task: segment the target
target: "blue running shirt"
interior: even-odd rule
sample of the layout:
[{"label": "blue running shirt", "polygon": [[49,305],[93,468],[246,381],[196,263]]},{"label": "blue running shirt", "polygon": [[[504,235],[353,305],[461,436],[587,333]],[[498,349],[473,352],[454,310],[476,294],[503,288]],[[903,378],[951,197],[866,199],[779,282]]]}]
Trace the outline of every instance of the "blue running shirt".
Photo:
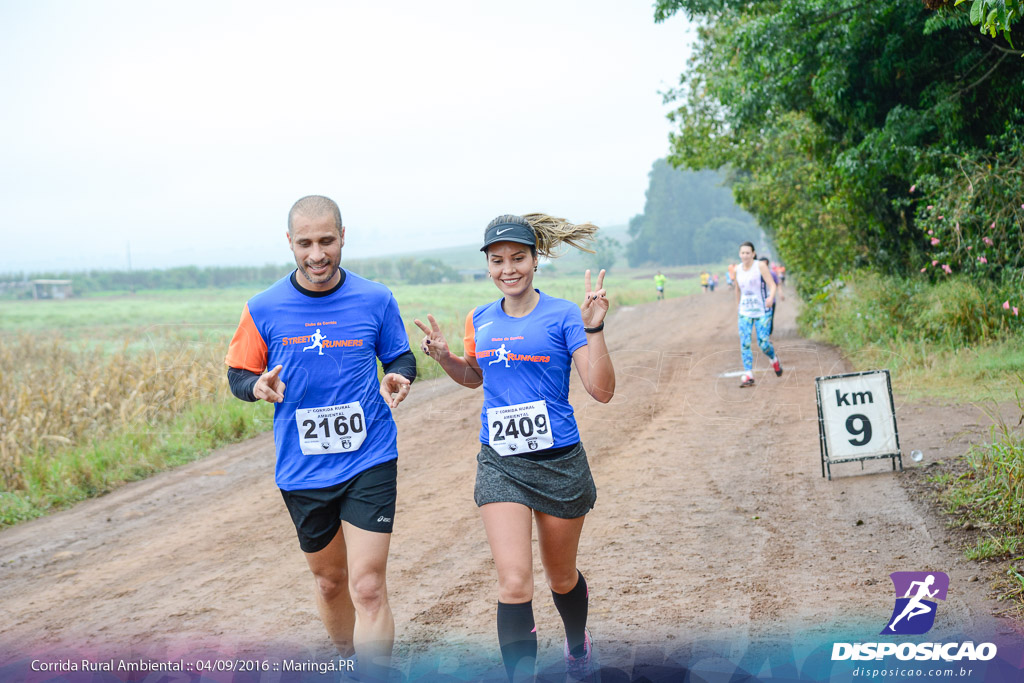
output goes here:
[{"label": "blue running shirt", "polygon": [[502,299],[471,311],[466,320],[465,352],[467,356],[475,357],[483,373],[484,402],[481,417],[482,425],[480,442],[491,443],[488,410],[545,400],[555,448],[573,445],[580,440],[572,408],[568,401],[572,353],[587,343],[579,307],[574,303],[538,292],[540,297],[535,309],[523,318],[511,317],[502,310]]},{"label": "blue running shirt", "polygon": [[[280,376],[285,385],[284,402],[275,404],[274,433],[277,457],[275,483],[283,490],[322,488],[338,484],[377,464],[397,458],[397,431],[390,410],[379,393],[377,358],[389,363],[410,348],[395,299],[386,287],[346,271],[344,283],[336,292],[320,297],[303,294],[285,277],[248,301],[230,346],[226,361],[229,366],[260,373],[279,364],[283,366]],[[302,454],[300,433],[313,448],[331,449],[329,453]],[[358,402],[363,414],[358,417],[337,407]],[[300,414],[301,426],[296,420],[296,410],[310,410]]]}]

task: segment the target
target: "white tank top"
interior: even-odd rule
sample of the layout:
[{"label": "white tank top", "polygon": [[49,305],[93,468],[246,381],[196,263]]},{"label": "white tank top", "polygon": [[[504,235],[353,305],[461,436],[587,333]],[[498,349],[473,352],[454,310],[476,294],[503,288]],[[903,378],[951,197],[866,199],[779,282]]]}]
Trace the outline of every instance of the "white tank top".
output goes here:
[{"label": "white tank top", "polygon": [[762,293],[761,282],[761,274],[758,262],[754,261],[749,270],[744,270],[742,264],[736,268],[736,279],[740,295],[738,314],[751,318],[762,318],[765,314],[765,301]]}]

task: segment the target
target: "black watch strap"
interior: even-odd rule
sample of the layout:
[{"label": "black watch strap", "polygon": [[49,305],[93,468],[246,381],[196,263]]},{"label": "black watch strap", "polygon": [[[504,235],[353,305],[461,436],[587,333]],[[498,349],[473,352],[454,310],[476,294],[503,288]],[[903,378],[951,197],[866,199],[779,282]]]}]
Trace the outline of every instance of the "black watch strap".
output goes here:
[{"label": "black watch strap", "polygon": [[604,320],[598,326],[591,328],[584,327],[585,333],[595,333],[603,331],[604,327]]}]

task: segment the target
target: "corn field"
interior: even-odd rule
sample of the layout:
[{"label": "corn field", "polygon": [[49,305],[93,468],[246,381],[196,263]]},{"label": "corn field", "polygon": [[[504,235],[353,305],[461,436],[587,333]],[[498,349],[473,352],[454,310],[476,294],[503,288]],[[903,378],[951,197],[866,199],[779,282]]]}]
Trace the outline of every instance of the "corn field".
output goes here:
[{"label": "corn field", "polygon": [[66,338],[22,334],[0,336],[0,486],[0,490],[15,491],[23,487],[22,463],[25,456],[57,452],[120,434],[161,425],[195,404],[229,396],[223,361],[226,345],[167,340],[146,350],[129,350],[127,344],[113,350],[75,350]]}]

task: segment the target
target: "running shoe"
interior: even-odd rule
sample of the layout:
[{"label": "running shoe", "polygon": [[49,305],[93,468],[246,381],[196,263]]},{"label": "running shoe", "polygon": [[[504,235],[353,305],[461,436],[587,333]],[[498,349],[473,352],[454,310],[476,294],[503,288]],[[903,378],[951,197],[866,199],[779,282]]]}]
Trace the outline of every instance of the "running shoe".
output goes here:
[{"label": "running shoe", "polygon": [[745,388],[754,386],[755,382],[753,376],[749,375],[745,375],[740,385],[741,388]]},{"label": "running shoe", "polygon": [[772,367],[774,371],[777,376],[781,376],[783,374],[783,370],[781,366],[780,362],[777,357],[772,363]]},{"label": "running shoe", "polygon": [[584,648],[584,654],[578,657],[573,657],[570,652],[567,640],[565,642],[564,651],[567,679],[576,681],[591,680],[596,680],[589,677],[597,670],[597,664],[596,657],[594,653],[594,644],[589,629],[585,629]]}]

